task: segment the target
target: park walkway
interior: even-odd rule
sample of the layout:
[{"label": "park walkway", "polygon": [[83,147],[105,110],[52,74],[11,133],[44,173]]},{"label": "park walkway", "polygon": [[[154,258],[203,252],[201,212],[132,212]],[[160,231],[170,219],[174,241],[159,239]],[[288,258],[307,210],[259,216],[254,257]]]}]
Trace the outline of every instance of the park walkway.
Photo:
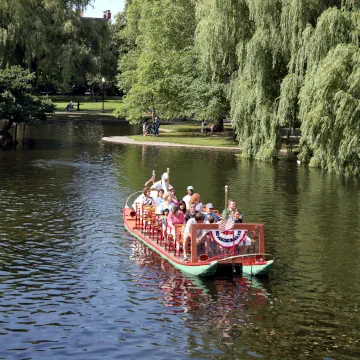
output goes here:
[{"label": "park walkway", "polygon": [[217,150],[225,150],[235,152],[240,152],[241,150],[240,148],[236,147],[214,146],[203,146],[191,144],[192,145],[166,142],[144,141],[136,141],[126,136],[112,136],[108,137],[103,137],[102,139],[104,142],[121,144],[142,145],[156,146],[175,147],[193,148]]}]

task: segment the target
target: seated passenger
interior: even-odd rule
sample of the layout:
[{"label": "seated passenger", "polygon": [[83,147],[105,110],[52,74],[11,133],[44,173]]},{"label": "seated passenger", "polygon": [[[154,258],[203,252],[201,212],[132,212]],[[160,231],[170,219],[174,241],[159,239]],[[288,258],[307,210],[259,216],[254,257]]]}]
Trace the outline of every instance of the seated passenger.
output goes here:
[{"label": "seated passenger", "polygon": [[163,194],[164,196],[164,191],[165,190],[161,189],[157,192],[157,196],[158,197],[154,198],[154,202],[156,207],[156,214],[161,214],[163,209],[162,204],[164,203],[164,199]]},{"label": "seated passenger", "polygon": [[241,223],[243,222],[242,215],[239,209],[235,209],[234,213],[233,217],[234,215],[234,223]]},{"label": "seated passenger", "polygon": [[183,200],[186,204],[187,207],[189,203],[192,195],[194,194],[194,190],[193,186],[188,186],[187,189],[187,195],[183,197]]},{"label": "seated passenger", "polygon": [[214,207],[213,207],[212,203],[208,203],[207,205],[206,203],[206,212],[204,213],[205,219],[206,221],[210,215],[211,216],[212,216],[214,220],[215,224],[216,223],[220,220],[220,218],[217,214],[213,212]]},{"label": "seated passenger", "polygon": [[189,206],[189,210],[186,212],[185,217],[185,218],[187,222],[190,218],[194,218],[197,212],[196,211],[196,204],[190,203]]},{"label": "seated passenger", "polygon": [[167,221],[167,225],[170,230],[170,232],[175,238],[175,224],[185,224],[185,217],[182,211],[180,211],[178,206],[174,205],[170,208],[169,216],[168,214]]},{"label": "seated passenger", "polygon": [[186,204],[182,199],[178,204],[180,211],[182,211],[185,216],[186,216],[187,211],[186,206]]},{"label": "seated passenger", "polygon": [[[207,232],[207,233],[210,239],[210,243],[209,254],[210,256],[214,256],[218,254],[218,248],[217,244],[212,238],[210,235],[210,231]],[[207,223],[211,224],[215,223],[215,220],[213,216],[212,215],[208,215],[207,218]]]},{"label": "seated passenger", "polygon": [[169,191],[169,192],[171,196],[171,201],[176,205],[178,205],[179,202],[176,196],[176,192],[174,188],[171,188]]},{"label": "seated passenger", "polygon": [[136,210],[136,205],[139,205],[140,207],[140,203],[141,204],[144,197],[144,194],[143,193],[137,197],[132,205],[133,209]]},{"label": "seated passenger", "polygon": [[140,202],[141,206],[146,206],[155,205],[154,199],[150,196],[150,189],[149,187],[145,187],[143,190],[143,195],[144,195]]},{"label": "seated passenger", "polygon": [[246,235],[243,241],[239,243],[238,247],[237,248],[240,254],[247,254],[249,251],[250,247],[252,243],[252,242],[251,238]]},{"label": "seated passenger", "polygon": [[195,208],[197,212],[201,212],[202,211],[202,207],[203,205],[200,200],[200,194],[196,193],[195,193],[191,196],[190,203],[194,203],[196,206]]},{"label": "seated passenger", "polygon": [[[249,250],[252,242],[251,243],[251,239],[246,235],[243,241],[239,243],[238,248],[238,250],[240,254],[244,254],[248,253]],[[235,209],[234,214],[234,222],[237,223],[243,223],[242,215],[240,210],[239,209]]]},{"label": "seated passenger", "polygon": [[228,201],[228,206],[227,208],[223,210],[222,215],[222,219],[224,220],[228,218],[229,216],[233,216],[234,212],[236,208],[236,204],[234,200],[230,199]]},{"label": "seated passenger", "polygon": [[158,209],[161,211],[165,209],[170,209],[172,205],[174,205],[171,200],[171,195],[168,193],[163,196],[163,198],[164,200],[162,204],[161,203],[161,208]]},{"label": "seated passenger", "polygon": [[[191,241],[191,228],[192,224],[200,223],[204,223],[204,216],[201,212],[197,212],[194,218],[191,218],[187,221],[183,236],[184,240],[183,248],[184,256],[184,260],[187,260],[187,250],[189,245]],[[208,255],[210,244],[210,238],[205,230],[198,230],[196,236],[196,241],[197,245],[205,244],[205,255]]]}]

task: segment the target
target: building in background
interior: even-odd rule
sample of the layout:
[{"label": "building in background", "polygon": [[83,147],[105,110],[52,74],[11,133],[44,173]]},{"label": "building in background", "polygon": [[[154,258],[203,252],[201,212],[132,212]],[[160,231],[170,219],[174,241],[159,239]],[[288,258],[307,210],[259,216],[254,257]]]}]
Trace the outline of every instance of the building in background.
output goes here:
[{"label": "building in background", "polygon": [[91,19],[100,20],[111,21],[112,13],[111,15],[111,10],[104,10],[103,12],[103,16],[101,17],[93,17],[85,16],[85,12],[84,8],[78,8],[77,11],[79,11],[80,17],[84,19]]}]

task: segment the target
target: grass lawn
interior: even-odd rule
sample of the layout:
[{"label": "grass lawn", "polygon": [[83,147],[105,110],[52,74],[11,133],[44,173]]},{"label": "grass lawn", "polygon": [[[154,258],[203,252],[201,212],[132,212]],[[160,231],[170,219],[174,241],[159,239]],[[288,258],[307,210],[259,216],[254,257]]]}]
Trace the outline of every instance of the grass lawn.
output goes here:
[{"label": "grass lawn", "polygon": [[[77,109],[77,102],[80,101],[80,111],[102,111],[102,97],[98,97],[98,101],[94,102],[87,96],[80,96],[62,95],[60,96],[49,96],[49,97],[55,105],[56,107],[55,111],[64,111],[71,99],[74,104],[74,111],[78,110]],[[113,98],[105,98],[104,105],[104,110],[107,112],[115,110],[118,106],[121,101],[119,97]]]},{"label": "grass lawn", "polygon": [[204,146],[212,146],[237,147],[238,143],[232,140],[232,132],[231,125],[227,124],[225,126],[225,131],[221,133],[211,133],[202,134],[200,130],[200,123],[191,123],[187,124],[162,124],[160,128],[160,132],[158,137],[137,135],[128,137],[136,141],[163,142],[177,143],[182,144]]}]

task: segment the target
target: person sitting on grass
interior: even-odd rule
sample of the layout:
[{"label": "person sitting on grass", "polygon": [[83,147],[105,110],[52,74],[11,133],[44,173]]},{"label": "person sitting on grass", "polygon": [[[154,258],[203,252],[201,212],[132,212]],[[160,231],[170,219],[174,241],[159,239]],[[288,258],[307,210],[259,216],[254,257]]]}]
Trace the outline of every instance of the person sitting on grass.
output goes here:
[{"label": "person sitting on grass", "polygon": [[146,132],[145,130],[144,136],[145,136],[152,133],[153,127],[153,123],[151,122],[149,122],[146,127]]},{"label": "person sitting on grass", "polygon": [[[187,254],[188,246],[189,246],[191,239],[191,226],[194,224],[200,223],[198,224],[204,223],[204,216],[201,212],[197,212],[199,213],[196,213],[195,217],[188,220],[185,228],[183,238],[184,238],[183,249],[184,261],[188,261]],[[204,250],[205,255],[208,255],[210,244],[210,237],[205,230],[198,230],[196,236],[196,242],[198,246],[202,244],[206,245],[205,246],[205,252]]]},{"label": "person sitting on grass", "polygon": [[73,109],[73,104],[72,99],[68,104],[65,109],[67,111],[72,111]]}]

